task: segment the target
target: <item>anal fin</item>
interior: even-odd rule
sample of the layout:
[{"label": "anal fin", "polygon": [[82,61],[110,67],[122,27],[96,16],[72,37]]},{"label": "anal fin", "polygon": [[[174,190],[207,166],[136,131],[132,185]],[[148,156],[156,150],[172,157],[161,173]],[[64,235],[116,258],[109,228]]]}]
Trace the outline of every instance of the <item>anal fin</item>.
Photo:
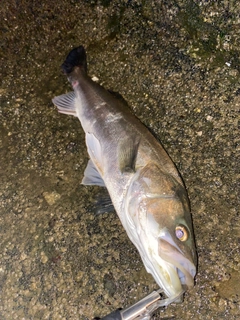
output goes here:
[{"label": "anal fin", "polygon": [[64,114],[76,116],[77,117],[76,109],[75,104],[75,93],[73,92],[69,92],[69,93],[54,97],[52,100],[53,104],[56,106],[57,106],[59,112]]}]

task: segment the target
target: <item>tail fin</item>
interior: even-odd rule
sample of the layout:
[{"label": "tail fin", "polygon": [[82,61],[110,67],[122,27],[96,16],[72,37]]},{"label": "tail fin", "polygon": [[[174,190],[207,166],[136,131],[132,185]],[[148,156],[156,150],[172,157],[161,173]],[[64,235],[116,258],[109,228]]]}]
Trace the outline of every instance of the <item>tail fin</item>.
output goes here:
[{"label": "tail fin", "polygon": [[72,49],[65,60],[61,67],[63,71],[66,75],[70,74],[73,70],[75,66],[81,67],[87,74],[87,65],[86,52],[83,46],[79,46],[79,47]]}]

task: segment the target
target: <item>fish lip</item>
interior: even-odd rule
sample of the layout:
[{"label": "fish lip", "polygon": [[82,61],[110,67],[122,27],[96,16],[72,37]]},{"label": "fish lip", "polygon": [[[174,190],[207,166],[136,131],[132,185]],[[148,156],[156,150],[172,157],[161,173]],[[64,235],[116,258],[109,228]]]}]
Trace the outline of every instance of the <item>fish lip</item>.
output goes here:
[{"label": "fish lip", "polygon": [[174,266],[177,274],[182,286],[183,287],[187,286],[188,288],[192,288],[194,285],[194,279],[196,272],[196,268],[192,261],[185,257],[184,253],[182,251],[172,239],[170,235],[171,234],[166,233],[166,234],[158,239],[159,245],[159,256],[164,260]]}]

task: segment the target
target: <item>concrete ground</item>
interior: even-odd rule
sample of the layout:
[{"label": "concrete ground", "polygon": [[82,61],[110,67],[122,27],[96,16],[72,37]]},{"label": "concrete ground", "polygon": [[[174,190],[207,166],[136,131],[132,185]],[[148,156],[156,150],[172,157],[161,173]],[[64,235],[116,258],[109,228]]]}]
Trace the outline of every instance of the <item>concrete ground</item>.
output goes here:
[{"label": "concrete ground", "polygon": [[60,70],[60,66],[70,49],[81,44],[87,49],[90,76],[96,76],[104,86],[121,94],[136,114],[159,138],[183,176],[190,197],[199,263],[195,287],[186,293],[184,302],[159,311],[153,319],[163,319],[172,315],[177,319],[240,319],[240,237],[239,206],[239,138],[240,60],[240,4],[236,1],[131,0],[50,1],[2,0],[0,10],[1,77],[0,136],[0,178],[0,320],[28,319],[75,319],[86,320],[105,315],[117,308],[128,306],[158,287],[146,272],[135,248],[130,242],[115,213],[94,215],[91,205],[98,191],[98,187],[85,187],[80,184],[88,158],[80,122],[75,118],[58,114],[51,101],[51,97],[72,90]]}]

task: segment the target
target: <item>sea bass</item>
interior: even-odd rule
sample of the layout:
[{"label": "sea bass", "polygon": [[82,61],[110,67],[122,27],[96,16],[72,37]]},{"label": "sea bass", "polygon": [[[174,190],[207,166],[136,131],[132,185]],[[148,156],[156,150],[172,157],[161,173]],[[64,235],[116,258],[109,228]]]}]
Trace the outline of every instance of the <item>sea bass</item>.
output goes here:
[{"label": "sea bass", "polygon": [[168,155],[159,142],[131,111],[125,103],[96,83],[87,74],[86,51],[81,45],[70,52],[62,66],[63,71],[72,85],[74,91],[54,98],[53,102],[57,107],[59,112],[78,117],[86,136],[86,145],[90,159],[84,173],[83,184],[103,186],[107,188],[113,205],[130,239],[139,251],[147,272],[151,273],[156,282],[164,291],[168,297],[173,297],[193,286],[196,272],[196,255],[192,223],[187,193],[182,180],[175,166]]}]

